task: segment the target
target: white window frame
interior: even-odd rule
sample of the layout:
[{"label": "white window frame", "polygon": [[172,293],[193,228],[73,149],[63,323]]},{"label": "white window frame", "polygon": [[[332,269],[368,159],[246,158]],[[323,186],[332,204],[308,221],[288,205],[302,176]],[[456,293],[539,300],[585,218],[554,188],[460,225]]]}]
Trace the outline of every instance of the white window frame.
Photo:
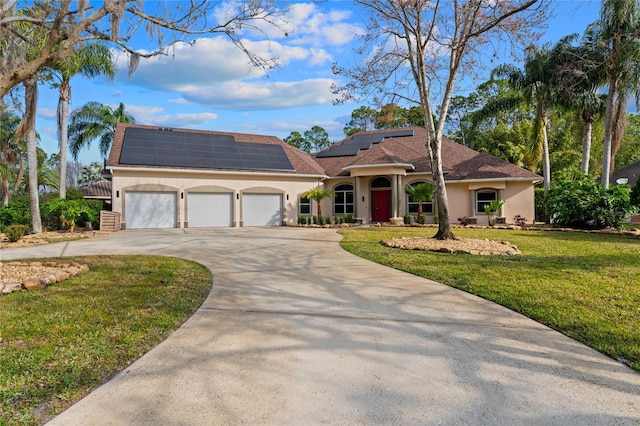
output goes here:
[{"label": "white window frame", "polygon": [[[299,210],[299,214],[302,215],[311,215],[312,213],[311,199],[303,197],[299,197],[299,204],[298,202]],[[303,210],[307,210],[308,211],[303,211]]]},{"label": "white window frame", "polygon": [[[407,213],[411,215],[417,215],[418,213],[419,203],[415,201],[412,201],[410,194],[406,194],[407,196]],[[423,211],[423,215],[424,214],[432,215],[434,211],[433,208],[433,200],[432,201],[422,202]],[[409,184],[413,186],[423,183],[429,183],[433,185],[433,182],[423,181],[417,181]]]},{"label": "white window frame", "polygon": [[[334,189],[333,206],[334,215],[339,215],[354,214],[355,210],[355,205],[354,192],[353,185],[346,183],[337,185]],[[339,206],[342,211],[337,211]],[[338,202],[339,198],[343,201]],[[349,203],[349,197],[351,201]]]},{"label": "white window frame", "polygon": [[[492,201],[498,200],[498,191],[494,189],[482,189],[476,191],[475,202],[476,214],[485,214],[484,206],[489,204]],[[481,200],[480,194],[485,195],[493,194],[493,198],[484,198]]]}]

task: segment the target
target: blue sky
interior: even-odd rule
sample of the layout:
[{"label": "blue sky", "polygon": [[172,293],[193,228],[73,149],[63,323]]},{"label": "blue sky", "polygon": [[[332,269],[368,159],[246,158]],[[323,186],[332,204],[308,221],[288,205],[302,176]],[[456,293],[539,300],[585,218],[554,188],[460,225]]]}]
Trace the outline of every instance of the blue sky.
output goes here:
[{"label": "blue sky", "polygon": [[[122,102],[140,124],[273,135],[284,138],[292,131],[304,132],[316,124],[327,130],[333,142],[344,138],[343,127],[350,119],[350,113],[362,103],[337,106],[332,104],[331,84],[338,81],[331,71],[331,64],[353,61],[354,36],[365,32],[364,14],[347,1],[330,0],[316,3],[306,2],[292,4],[288,21],[291,29],[287,37],[277,32],[270,32],[270,42],[255,39],[248,44],[252,51],[278,55],[282,66],[267,72],[250,67],[244,54],[222,36],[200,39],[194,46],[178,45],[169,55],[141,61],[137,71],[130,79],[127,75],[126,56],[118,55],[118,73],[114,80],[101,78],[90,80],[79,77],[72,78],[72,110],[92,100],[114,107]],[[550,19],[541,42],[555,41],[571,33],[582,33],[588,24],[598,19],[600,0],[557,0],[552,4],[556,15]],[[40,145],[49,155],[58,151],[55,118],[57,91],[41,85],[38,105],[37,128],[41,138]],[[79,161],[84,164],[102,160],[96,143],[80,154]],[[467,85],[455,94],[461,94],[475,83],[481,83],[487,79],[491,68],[512,59],[505,57],[488,64],[484,72],[485,78]],[[150,50],[155,44],[143,35],[138,38],[136,48]]]}]

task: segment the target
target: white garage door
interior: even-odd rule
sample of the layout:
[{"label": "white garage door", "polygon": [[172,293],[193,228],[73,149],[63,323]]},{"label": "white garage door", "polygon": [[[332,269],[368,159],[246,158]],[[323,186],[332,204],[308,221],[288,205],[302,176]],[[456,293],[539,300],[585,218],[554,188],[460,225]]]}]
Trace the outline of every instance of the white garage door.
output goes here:
[{"label": "white garage door", "polygon": [[141,192],[127,192],[125,198],[125,221],[127,229],[140,228],[174,228],[176,223],[176,193]]},{"label": "white garage door", "polygon": [[232,226],[232,194],[228,193],[188,193],[188,227],[228,227]]},{"label": "white garage door", "polygon": [[243,205],[242,209],[243,215],[243,226],[281,226],[282,222],[282,196],[279,194],[244,194],[242,198]]}]

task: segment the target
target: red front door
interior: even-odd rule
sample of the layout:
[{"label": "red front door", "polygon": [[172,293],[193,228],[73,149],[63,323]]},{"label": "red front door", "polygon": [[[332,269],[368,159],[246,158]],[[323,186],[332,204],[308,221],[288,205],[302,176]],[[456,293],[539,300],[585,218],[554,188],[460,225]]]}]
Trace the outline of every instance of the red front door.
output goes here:
[{"label": "red front door", "polygon": [[380,190],[378,191],[372,191],[372,222],[388,222],[390,218],[391,190]]}]

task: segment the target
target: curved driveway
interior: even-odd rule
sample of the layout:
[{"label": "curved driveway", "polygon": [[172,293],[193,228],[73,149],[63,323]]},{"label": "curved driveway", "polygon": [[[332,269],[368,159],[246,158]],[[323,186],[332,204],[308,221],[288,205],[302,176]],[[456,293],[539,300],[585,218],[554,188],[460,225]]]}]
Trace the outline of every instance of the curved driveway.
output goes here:
[{"label": "curved driveway", "polygon": [[1,259],[99,254],[156,254],[189,258],[205,264],[214,273],[214,286],[208,298],[194,316],[162,343],[52,421],[52,425],[85,425],[350,424],[543,424],[572,425],[640,424],[640,374],[554,331],[498,305],[442,285],[357,258],[338,247],[339,236],[331,229],[265,228],[123,231],[105,238],[22,249],[3,250]]}]

